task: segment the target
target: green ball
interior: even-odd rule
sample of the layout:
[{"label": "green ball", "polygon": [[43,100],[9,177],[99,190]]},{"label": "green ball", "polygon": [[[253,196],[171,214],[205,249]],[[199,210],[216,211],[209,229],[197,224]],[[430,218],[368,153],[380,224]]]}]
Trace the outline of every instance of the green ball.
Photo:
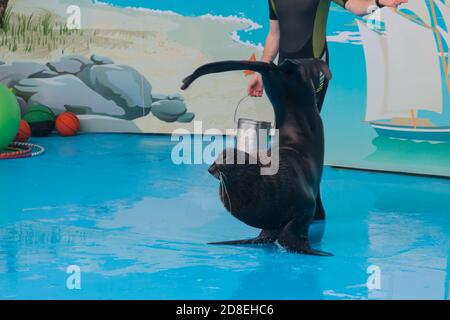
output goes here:
[{"label": "green ball", "polygon": [[44,137],[50,134],[53,130],[55,126],[55,115],[49,107],[41,105],[33,105],[28,108],[23,118],[30,126],[33,137]]},{"label": "green ball", "polygon": [[0,151],[6,148],[14,139],[19,129],[20,123],[20,108],[16,98],[14,94],[4,85],[0,84]]}]

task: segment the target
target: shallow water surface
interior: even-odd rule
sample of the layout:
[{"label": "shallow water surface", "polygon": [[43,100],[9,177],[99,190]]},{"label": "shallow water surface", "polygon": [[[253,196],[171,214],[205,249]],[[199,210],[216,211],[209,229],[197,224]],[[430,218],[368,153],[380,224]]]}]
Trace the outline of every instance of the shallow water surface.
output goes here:
[{"label": "shallow water surface", "polygon": [[[255,247],[207,246],[206,242],[242,238],[255,235],[257,231],[235,220],[223,209],[218,196],[218,184],[206,171],[207,165],[174,166],[170,157],[173,144],[166,136],[110,135],[86,135],[70,138],[50,137],[36,141],[47,148],[46,155],[35,158],[0,162],[0,298],[5,299],[95,299],[405,299],[410,298],[449,299],[450,180],[325,169],[323,183],[323,197],[328,213],[327,228],[320,248],[336,255],[330,258],[290,254],[277,246]],[[81,290],[69,290],[66,285],[67,269],[71,264],[81,267]],[[369,290],[366,285],[368,277],[367,267],[377,265],[381,272],[381,290]]]}]

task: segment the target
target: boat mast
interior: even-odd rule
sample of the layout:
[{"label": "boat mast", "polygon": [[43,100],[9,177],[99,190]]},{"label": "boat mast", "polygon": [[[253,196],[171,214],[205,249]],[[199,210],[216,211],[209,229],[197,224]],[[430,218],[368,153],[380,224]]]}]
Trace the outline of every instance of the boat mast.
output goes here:
[{"label": "boat mast", "polygon": [[417,127],[417,122],[415,114],[415,110],[413,109],[411,109],[411,115],[412,123],[414,127],[415,130]]},{"label": "boat mast", "polygon": [[[432,30],[435,32],[437,39],[439,47],[439,50],[441,54],[441,58],[445,74],[446,81],[447,87],[448,92],[450,93],[450,83],[448,75],[448,66],[445,57],[445,53],[444,53],[442,41],[440,32],[438,31],[437,26],[438,26],[436,13],[435,6],[433,0],[428,0],[430,4],[432,14],[433,22]],[[450,28],[450,26],[447,26],[447,28]]]}]

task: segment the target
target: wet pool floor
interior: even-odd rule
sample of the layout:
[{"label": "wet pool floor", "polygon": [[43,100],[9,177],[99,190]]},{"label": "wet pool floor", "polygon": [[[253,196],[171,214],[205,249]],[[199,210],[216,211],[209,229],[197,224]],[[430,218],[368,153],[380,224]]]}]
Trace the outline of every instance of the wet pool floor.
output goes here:
[{"label": "wet pool floor", "polygon": [[[165,136],[112,135],[83,135],[73,138],[50,137],[37,141],[48,149],[44,157],[0,162],[0,299],[331,299],[448,299],[450,282],[450,180],[351,171],[325,168],[323,182],[323,198],[328,212],[327,229],[321,245],[322,250],[334,253],[335,257],[327,258],[290,254],[277,246],[255,247],[231,247],[207,246],[206,242],[254,236],[257,231],[232,218],[223,208],[218,197],[218,184],[206,171],[207,165],[174,165],[171,160],[172,142]],[[68,290],[68,266],[79,266],[81,273],[81,290]],[[369,290],[366,285],[369,267],[379,270],[380,288]]]}]

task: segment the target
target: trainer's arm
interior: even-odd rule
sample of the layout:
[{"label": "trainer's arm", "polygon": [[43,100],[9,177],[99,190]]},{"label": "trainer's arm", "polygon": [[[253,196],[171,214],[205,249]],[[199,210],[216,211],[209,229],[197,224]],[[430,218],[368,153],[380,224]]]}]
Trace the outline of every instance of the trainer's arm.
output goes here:
[{"label": "trainer's arm", "polygon": [[[368,9],[376,5],[376,0],[349,0],[347,1],[339,0],[334,1],[339,4],[343,2],[345,9],[357,15],[362,16],[370,13]],[[386,7],[397,7],[402,4],[408,2],[408,0],[379,0],[379,4]],[[412,0],[417,1],[419,0]]]},{"label": "trainer's arm", "polygon": [[269,63],[273,61],[276,57],[278,55],[280,38],[280,31],[279,24],[278,20],[270,20],[270,29],[266,39],[266,41],[262,57],[261,56],[261,61]]},{"label": "trainer's arm", "polygon": [[[280,31],[278,19],[275,12],[271,6],[271,2],[269,0],[270,12],[270,29],[267,36],[265,46],[261,60],[262,62],[271,63],[276,57],[278,55],[280,38]],[[249,96],[256,97],[263,97],[263,84],[262,75],[259,73],[255,73],[249,83],[247,87],[247,91]]]}]

